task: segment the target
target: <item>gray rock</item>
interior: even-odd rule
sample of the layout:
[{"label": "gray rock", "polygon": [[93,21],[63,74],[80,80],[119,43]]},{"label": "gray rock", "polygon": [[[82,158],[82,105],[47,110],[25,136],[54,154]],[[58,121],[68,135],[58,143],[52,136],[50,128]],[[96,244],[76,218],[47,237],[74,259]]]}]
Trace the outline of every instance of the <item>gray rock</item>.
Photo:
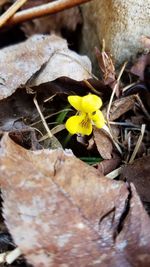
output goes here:
[{"label": "gray rock", "polygon": [[101,48],[102,39],[105,39],[106,44],[106,48],[111,52],[117,65],[122,64],[125,60],[129,60],[130,58],[135,56],[138,51],[143,47],[140,41],[140,37],[143,35],[150,35],[150,0],[110,0],[105,1],[103,0],[94,0],[82,6],[84,7],[82,8],[84,23],[82,37],[83,39],[81,51],[88,52],[92,60],[94,57],[94,46]]}]

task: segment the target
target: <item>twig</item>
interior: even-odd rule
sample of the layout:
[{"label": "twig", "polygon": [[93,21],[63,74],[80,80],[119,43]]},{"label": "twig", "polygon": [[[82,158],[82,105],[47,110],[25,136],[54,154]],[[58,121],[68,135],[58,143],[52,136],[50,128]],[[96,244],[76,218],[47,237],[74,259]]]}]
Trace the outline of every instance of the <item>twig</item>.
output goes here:
[{"label": "twig", "polygon": [[10,264],[14,262],[19,256],[21,256],[22,253],[20,249],[18,247],[13,250],[9,252],[8,251],[0,254],[0,263],[5,263]]},{"label": "twig", "polygon": [[18,247],[16,248],[12,251],[9,253],[8,254],[6,257],[6,262],[7,264],[11,264],[13,262],[20,256],[21,256],[22,253]]},{"label": "twig", "polygon": [[49,138],[51,139],[53,136],[49,128],[43,115],[38,104],[36,97],[34,97],[33,101],[41,118],[43,124],[47,132]]},{"label": "twig", "polygon": [[14,4],[9,7],[6,12],[1,15],[0,18],[0,27],[1,27],[15,14],[18,9],[20,9],[20,7],[24,5],[25,2],[26,4],[27,0],[16,0],[18,1],[14,2]]},{"label": "twig", "polygon": [[73,7],[90,1],[92,0],[58,0],[53,2],[52,2],[35,7],[31,8],[21,11],[17,12],[9,21],[7,25],[13,25],[18,23],[25,22],[25,21],[37,18],[48,15],[56,13]]},{"label": "twig", "polygon": [[0,263],[4,263],[5,262],[5,258],[7,254],[7,252],[3,252],[5,253],[0,253]]},{"label": "twig", "polygon": [[83,81],[91,90],[92,91],[98,95],[101,96],[101,93],[96,90],[90,83],[89,81],[84,79]]},{"label": "twig", "polygon": [[141,129],[141,133],[139,137],[133,152],[129,161],[129,163],[132,163],[134,160],[139,149],[142,142],[145,131],[146,125],[144,124],[142,124]]},{"label": "twig", "polygon": [[121,171],[122,168],[120,167],[116,169],[106,175],[106,177],[110,179],[114,179],[118,176],[120,175]]}]

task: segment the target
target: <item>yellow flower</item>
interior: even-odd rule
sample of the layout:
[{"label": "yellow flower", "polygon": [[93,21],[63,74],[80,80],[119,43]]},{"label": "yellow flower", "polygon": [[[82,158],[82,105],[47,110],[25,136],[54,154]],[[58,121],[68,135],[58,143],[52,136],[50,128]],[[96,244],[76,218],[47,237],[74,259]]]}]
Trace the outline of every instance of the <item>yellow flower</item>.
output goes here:
[{"label": "yellow flower", "polygon": [[103,115],[101,111],[99,110],[102,105],[102,101],[101,98],[96,95],[92,94],[88,94],[88,95],[82,97],[80,96],[69,96],[68,99],[69,103],[78,111],[77,115],[73,116],[70,117],[66,122],[66,128],[71,134],[75,134],[90,135],[92,131],[92,124],[93,124],[98,128],[102,128],[105,124],[105,120]]}]

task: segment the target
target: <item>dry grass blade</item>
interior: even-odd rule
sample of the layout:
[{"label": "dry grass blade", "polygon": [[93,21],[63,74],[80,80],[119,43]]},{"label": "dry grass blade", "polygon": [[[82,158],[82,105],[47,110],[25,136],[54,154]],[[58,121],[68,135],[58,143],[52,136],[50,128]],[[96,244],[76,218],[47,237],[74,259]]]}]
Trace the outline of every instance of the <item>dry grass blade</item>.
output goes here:
[{"label": "dry grass blade", "polygon": [[139,137],[133,152],[129,161],[129,163],[132,163],[134,160],[139,149],[142,142],[145,131],[146,125],[144,124],[142,124],[141,129],[141,133]]},{"label": "dry grass blade", "polygon": [[122,153],[122,151],[119,145],[116,141],[112,133],[112,132],[109,127],[107,127],[106,123],[103,127],[103,129],[107,132],[113,143],[121,155]]},{"label": "dry grass blade", "polygon": [[84,79],[85,80],[83,80],[86,85],[95,93],[100,96],[101,96],[101,93],[94,88],[90,83],[89,81]]},{"label": "dry grass blade", "polygon": [[18,0],[11,6],[10,6],[5,13],[1,15],[0,20],[0,27],[4,26],[7,21],[15,14],[18,9],[20,9],[20,7],[21,7],[28,1],[26,0]]},{"label": "dry grass blade", "polygon": [[117,79],[117,83],[116,81],[114,88],[112,92],[108,106],[106,117],[106,119],[107,121],[110,134],[115,145],[119,152],[122,154],[121,148],[119,146],[114,137],[112,133],[111,128],[109,121],[109,116],[111,107],[113,100],[113,99],[118,88],[118,87],[120,80],[120,79],[127,64],[127,62],[125,62],[121,70]]},{"label": "dry grass blade", "polygon": [[149,119],[150,119],[150,115],[148,111],[146,109],[140,97],[138,96],[140,95],[136,95],[136,98],[141,107],[141,108],[143,112],[147,117]]},{"label": "dry grass blade", "polygon": [[43,124],[47,132],[49,138],[51,139],[53,135],[52,134],[49,128],[43,115],[38,104],[36,97],[35,96],[33,100],[39,114],[41,118]]},{"label": "dry grass blade", "polygon": [[121,173],[121,169],[123,168],[120,167],[116,169],[106,175],[106,177],[110,179],[114,179],[120,175]]},{"label": "dry grass blade", "polygon": [[57,1],[51,2],[47,4],[45,4],[35,7],[18,12],[10,19],[8,24],[6,25],[12,25],[23,22],[29,20],[55,13],[71,8],[77,5],[79,5],[90,1],[92,0],[73,0],[75,1],[69,0],[59,0]]},{"label": "dry grass blade", "polygon": [[109,103],[107,111],[107,121],[109,125],[109,115],[111,107],[113,100],[114,97],[119,83],[120,81],[120,79],[127,64],[127,62],[125,62],[121,70],[117,79],[117,81],[112,92]]},{"label": "dry grass blade", "polygon": [[[59,125],[58,125],[52,129],[51,128],[51,132],[53,135],[65,129],[65,125],[63,124]],[[41,142],[47,139],[48,138],[49,138],[48,134],[45,135],[39,139],[39,142]]]}]

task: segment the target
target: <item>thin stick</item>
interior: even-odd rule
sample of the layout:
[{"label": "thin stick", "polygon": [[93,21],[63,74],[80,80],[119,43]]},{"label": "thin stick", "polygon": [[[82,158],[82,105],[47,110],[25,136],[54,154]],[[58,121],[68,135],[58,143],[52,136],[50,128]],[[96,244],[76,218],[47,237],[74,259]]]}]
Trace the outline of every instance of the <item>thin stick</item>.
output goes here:
[{"label": "thin stick", "polygon": [[0,254],[0,263],[5,263],[9,264],[13,263],[17,258],[18,260],[19,255],[20,257],[22,253],[20,249],[18,247],[14,249],[15,250],[5,252]]},{"label": "thin stick", "polygon": [[145,131],[146,125],[144,124],[142,124],[141,129],[141,133],[139,137],[133,152],[129,161],[129,163],[132,163],[134,160],[139,149],[143,139]]},{"label": "thin stick", "polygon": [[10,6],[11,7],[7,9],[7,11],[0,16],[0,27],[1,27],[15,14],[18,9],[20,9],[20,6],[21,8],[24,4],[25,2],[26,4],[27,0],[16,0],[18,1],[14,2],[14,4]]},{"label": "thin stick", "polygon": [[83,82],[95,93],[100,96],[101,96],[101,93],[96,90],[90,83],[89,81],[84,79]]},{"label": "thin stick", "polygon": [[122,168],[120,167],[116,169],[106,175],[106,177],[110,179],[114,179],[118,176],[120,175],[121,171]]},{"label": "thin stick", "polygon": [[9,21],[7,25],[13,25],[18,23],[25,22],[25,21],[37,18],[48,15],[56,13],[73,7],[90,1],[92,0],[58,0],[53,2],[52,2],[35,7],[31,8],[21,11],[17,12]]},{"label": "thin stick", "polygon": [[7,254],[7,252],[3,252],[5,253],[0,253],[0,263],[4,263],[5,262],[5,258]]},{"label": "thin stick", "polygon": [[34,97],[33,101],[41,118],[43,124],[47,132],[49,138],[51,139],[53,136],[49,128],[43,115],[38,104],[36,97]]},{"label": "thin stick", "polygon": [[14,249],[14,250],[7,254],[6,259],[6,263],[9,264],[13,263],[19,256],[21,256],[22,253],[20,249],[18,247]]}]

